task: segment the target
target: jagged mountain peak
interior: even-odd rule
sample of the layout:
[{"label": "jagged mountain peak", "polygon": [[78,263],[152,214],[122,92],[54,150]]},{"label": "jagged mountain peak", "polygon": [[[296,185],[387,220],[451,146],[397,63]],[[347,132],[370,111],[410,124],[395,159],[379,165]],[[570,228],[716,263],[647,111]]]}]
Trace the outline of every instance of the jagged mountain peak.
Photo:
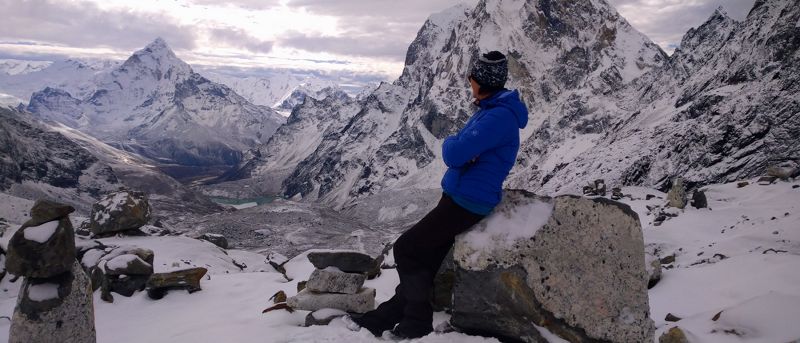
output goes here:
[{"label": "jagged mountain peak", "polygon": [[159,37],[143,48],[133,53],[117,70],[120,71],[136,70],[138,72],[145,71],[149,71],[159,80],[167,74],[166,76],[177,75],[187,75],[192,73],[191,67],[185,62],[176,56],[165,40]]}]

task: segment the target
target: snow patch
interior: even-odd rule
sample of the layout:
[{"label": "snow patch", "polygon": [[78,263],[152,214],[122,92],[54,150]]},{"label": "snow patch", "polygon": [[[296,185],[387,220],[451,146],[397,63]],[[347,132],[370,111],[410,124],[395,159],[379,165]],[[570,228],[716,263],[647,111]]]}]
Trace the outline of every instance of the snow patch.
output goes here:
[{"label": "snow patch", "polygon": [[58,299],[58,293],[59,285],[51,283],[45,283],[41,284],[34,284],[28,287],[28,299],[38,302],[55,299]]},{"label": "snow patch", "polygon": [[138,260],[145,264],[150,265],[146,262],[141,260],[138,256],[131,254],[123,254],[125,255],[118,256],[110,260],[106,264],[106,268],[109,270],[116,270],[125,269],[132,261]]},{"label": "snow patch", "polygon": [[524,238],[533,237],[542,226],[548,222],[553,210],[553,203],[535,200],[530,203],[515,207],[507,212],[506,211],[493,213],[484,224],[466,233],[463,238],[466,243],[478,252],[485,251],[490,251],[492,247],[502,244],[510,244],[519,239]]},{"label": "snow patch", "polygon": [[23,233],[25,239],[36,242],[42,244],[46,242],[54,235],[59,224],[59,220],[55,220],[42,224],[38,226],[25,228]]}]

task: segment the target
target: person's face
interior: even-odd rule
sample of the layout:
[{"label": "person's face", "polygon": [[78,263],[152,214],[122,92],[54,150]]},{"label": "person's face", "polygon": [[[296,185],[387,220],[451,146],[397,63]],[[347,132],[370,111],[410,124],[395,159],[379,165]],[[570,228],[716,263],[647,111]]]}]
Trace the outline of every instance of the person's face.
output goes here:
[{"label": "person's face", "polygon": [[476,100],[480,100],[481,95],[480,92],[480,87],[477,82],[474,81],[472,77],[468,77],[472,91],[472,95]]}]

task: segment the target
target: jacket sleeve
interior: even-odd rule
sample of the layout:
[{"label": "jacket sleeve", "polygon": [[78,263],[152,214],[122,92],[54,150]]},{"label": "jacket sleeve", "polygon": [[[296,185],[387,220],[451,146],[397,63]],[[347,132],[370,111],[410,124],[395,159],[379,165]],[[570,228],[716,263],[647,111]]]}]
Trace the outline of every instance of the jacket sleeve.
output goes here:
[{"label": "jacket sleeve", "polygon": [[457,135],[446,138],[443,144],[442,149],[443,160],[448,167],[453,168],[460,168],[479,155],[484,152],[499,145],[509,138],[512,128],[516,130],[516,124],[513,116],[507,109],[501,108],[496,108],[489,111],[476,123],[465,132],[461,132]]}]

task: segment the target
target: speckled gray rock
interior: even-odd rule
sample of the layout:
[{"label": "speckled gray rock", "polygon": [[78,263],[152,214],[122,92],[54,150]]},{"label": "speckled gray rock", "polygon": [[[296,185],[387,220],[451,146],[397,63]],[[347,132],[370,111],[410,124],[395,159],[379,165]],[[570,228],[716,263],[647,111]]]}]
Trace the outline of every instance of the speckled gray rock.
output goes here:
[{"label": "speckled gray rock", "polygon": [[52,277],[70,271],[76,255],[73,227],[68,217],[64,216],[59,219],[33,226],[29,224],[40,222],[32,220],[26,223],[14,234],[9,243],[6,265],[9,273],[21,276],[41,278]]},{"label": "speckled gray rock", "polygon": [[304,289],[296,295],[287,299],[287,305],[295,309],[301,310],[314,311],[327,308],[336,309],[348,312],[363,313],[374,309],[375,305],[375,289],[371,288],[362,288],[358,293],[354,294],[315,293],[308,289]]},{"label": "speckled gray rock", "polygon": [[683,209],[687,204],[687,196],[682,177],[677,177],[673,182],[672,188],[670,190],[667,197],[668,203],[669,206],[678,208]]},{"label": "speckled gray rock", "polygon": [[105,265],[105,273],[108,275],[144,275],[148,276],[154,273],[153,266],[138,256],[133,254],[123,254],[107,261]]},{"label": "speckled gray rock", "polygon": [[334,293],[355,294],[360,290],[367,277],[365,273],[346,273],[332,267],[324,269],[315,269],[312,273],[307,283],[306,287],[312,291],[322,293]]},{"label": "speckled gray rock", "polygon": [[487,334],[530,342],[546,342],[532,324],[542,326],[570,342],[653,342],[655,326],[649,316],[644,245],[638,216],[626,205],[603,198],[590,199],[574,196],[543,198],[524,191],[506,191],[502,202],[489,217],[465,234],[458,236],[454,248],[456,272],[451,323],[463,331]]},{"label": "speckled gray rock", "polygon": [[144,225],[149,221],[151,213],[149,203],[145,194],[141,192],[131,191],[120,191],[107,195],[104,199],[93,205],[91,216],[90,227],[91,232],[96,235],[101,235],[138,229]]},{"label": "speckled gray rock", "polygon": [[75,261],[70,272],[64,273],[55,278],[43,279],[26,278],[23,283],[11,323],[9,338],[9,343],[87,343],[96,342],[92,293],[90,281],[79,264]]},{"label": "speckled gray rock", "polygon": [[662,334],[659,338],[658,343],[689,343],[689,342],[684,332],[678,327],[672,327],[667,331]]}]

